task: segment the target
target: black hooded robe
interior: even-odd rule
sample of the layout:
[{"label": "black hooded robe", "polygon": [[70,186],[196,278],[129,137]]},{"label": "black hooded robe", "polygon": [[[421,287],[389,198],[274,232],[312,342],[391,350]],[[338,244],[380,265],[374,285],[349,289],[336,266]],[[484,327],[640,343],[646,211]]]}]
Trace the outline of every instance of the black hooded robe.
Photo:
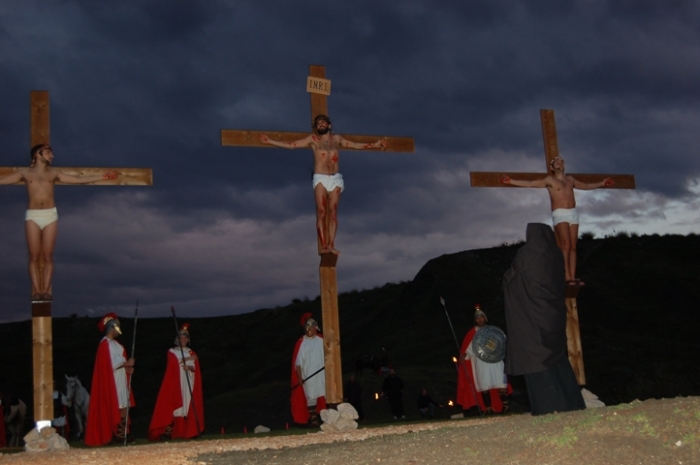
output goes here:
[{"label": "black hooded robe", "polygon": [[524,375],[533,415],[584,409],[585,405],[567,354],[566,324],[567,312],[565,300],[564,264],[562,251],[558,248],[552,228],[544,224],[528,223],[526,234],[526,244],[519,249],[509,270],[504,274],[503,281],[506,323],[508,331],[505,370],[508,375]]}]

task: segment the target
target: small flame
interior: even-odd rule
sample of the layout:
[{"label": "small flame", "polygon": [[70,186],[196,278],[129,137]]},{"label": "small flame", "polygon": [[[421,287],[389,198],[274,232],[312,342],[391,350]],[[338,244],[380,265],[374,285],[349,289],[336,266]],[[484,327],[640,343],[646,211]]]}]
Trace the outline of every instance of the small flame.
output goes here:
[{"label": "small flame", "polygon": [[454,406],[454,402],[451,400],[448,402],[448,406]]},{"label": "small flame", "polygon": [[457,363],[457,361],[458,361],[456,357],[453,356],[452,359],[453,363]]},{"label": "small flame", "polygon": [[379,398],[379,394],[377,393],[375,393],[375,400],[378,400]]}]

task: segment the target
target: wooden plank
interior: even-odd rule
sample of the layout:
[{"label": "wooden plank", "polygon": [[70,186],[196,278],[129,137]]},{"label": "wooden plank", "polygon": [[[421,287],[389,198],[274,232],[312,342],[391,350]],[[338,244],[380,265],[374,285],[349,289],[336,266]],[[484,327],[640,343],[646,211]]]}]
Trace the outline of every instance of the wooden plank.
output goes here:
[{"label": "wooden plank", "polygon": [[[513,188],[518,188],[517,186],[507,185],[500,182],[502,176],[508,176],[514,179],[532,181],[547,177],[546,173],[499,172],[498,172],[470,172],[471,187],[490,187]],[[574,173],[567,173],[567,174],[584,183],[590,183],[599,182],[606,178],[614,179],[615,185],[601,188],[602,189],[635,189],[635,180],[634,175],[626,174],[596,174]]]},{"label": "wooden plank", "polygon": [[[53,371],[51,302],[42,302],[32,304],[33,398],[34,421],[49,420],[54,419],[53,402]],[[30,148],[40,144],[50,144],[50,108],[49,91],[31,91],[30,96]],[[40,255],[38,266],[39,280],[42,281],[44,262],[43,256]],[[38,291],[31,285],[31,295]],[[50,288],[49,292],[54,292]]]},{"label": "wooden plank", "polygon": [[326,267],[335,268],[337,263],[338,255],[337,255],[330,253],[326,253],[322,254],[319,255],[321,255],[321,259],[320,266],[322,268]]},{"label": "wooden plank", "polygon": [[338,309],[337,286],[336,267],[321,266],[319,269],[320,279],[322,315],[323,321],[323,331],[324,353],[326,384],[326,400],[328,404],[335,405],[343,402],[342,366],[341,361],[339,315]]},{"label": "wooden plank", "polygon": [[[121,174],[115,180],[103,180],[81,185],[89,185],[149,186],[153,185],[153,176],[152,169],[148,168],[130,168],[90,167],[56,167],[54,168],[69,175],[82,176],[87,176],[98,175],[110,170],[117,171]],[[0,177],[6,176],[21,169],[25,169],[29,167],[0,167]],[[59,182],[56,185],[74,185]],[[13,185],[22,185],[25,183],[16,183]]]},{"label": "wooden plank", "polygon": [[50,115],[49,92],[45,91],[30,91],[30,148],[40,144],[50,144]]},{"label": "wooden plank", "polygon": [[550,162],[555,158],[559,156],[558,144],[554,114],[554,111],[550,109],[541,109],[540,111],[543,140],[545,155],[545,163],[546,161],[545,171],[549,173],[550,167]]},{"label": "wooden plank", "polygon": [[[262,143],[259,138],[260,134],[265,134],[272,139],[287,142],[293,142],[307,137],[311,132],[290,132],[268,131],[246,130],[221,130],[221,143],[225,146],[238,146],[272,148],[279,148],[272,145]],[[376,149],[376,151],[411,153],[415,152],[414,139],[410,137],[376,136],[368,135],[347,135],[343,134],[342,137],[353,142],[362,143],[373,143],[379,140],[384,140],[388,143],[385,149]],[[351,148],[341,148],[341,151],[355,150]],[[363,151],[374,151],[372,149]]]},{"label": "wooden plank", "polygon": [[[53,368],[52,345],[52,320],[51,316],[36,316],[32,318],[32,334],[33,340],[32,344],[33,358],[33,383],[34,421],[47,420],[52,420],[54,417],[52,392],[53,394]],[[47,306],[47,302],[33,305]]]},{"label": "wooden plank", "polygon": [[[340,352],[340,335],[338,311],[337,282],[336,270],[337,256],[330,254],[321,254],[322,247],[320,239],[317,233],[317,246],[318,252],[321,256],[321,262],[319,270],[323,326],[324,356],[326,383],[326,402],[332,407],[343,402],[342,367]],[[310,93],[311,117],[310,126],[314,125],[313,120],[320,114],[328,115],[327,95]],[[309,76],[316,78],[325,78],[325,66],[309,65]],[[328,228],[326,224],[325,229],[327,235]]]},{"label": "wooden plank", "polygon": [[586,380],[583,359],[577,304],[576,298],[566,298],[567,314],[567,323],[566,327],[568,356],[579,385],[586,385]]},{"label": "wooden plank", "polygon": [[[373,143],[379,140],[385,140],[387,144],[386,149],[377,149],[377,151],[397,152],[406,153],[414,153],[415,151],[414,139],[410,137],[378,136],[366,135],[343,135],[344,138],[350,141],[358,143]],[[342,148],[342,150],[353,150],[348,148]],[[373,150],[364,150],[368,152]]]},{"label": "wooden plank", "polygon": [[579,292],[581,288],[581,286],[567,285],[566,287],[565,296],[567,299],[570,298],[577,298]]},{"label": "wooden plank", "polygon": [[260,141],[260,135],[264,134],[275,140],[286,142],[293,142],[304,138],[308,136],[311,132],[290,132],[268,131],[238,130],[221,130],[221,145],[226,146],[263,147],[264,148],[278,148],[269,144],[265,144]]}]

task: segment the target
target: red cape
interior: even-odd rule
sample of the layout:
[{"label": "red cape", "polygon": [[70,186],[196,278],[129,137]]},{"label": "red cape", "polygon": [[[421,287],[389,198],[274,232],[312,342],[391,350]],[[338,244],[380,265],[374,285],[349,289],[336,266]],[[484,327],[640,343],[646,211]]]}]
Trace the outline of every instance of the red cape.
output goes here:
[{"label": "red cape", "polygon": [[[178,361],[178,357],[170,351],[168,351],[166,371],[160,389],[148,432],[148,440],[157,442],[168,426],[173,425],[171,437],[174,439],[179,438],[191,438],[201,435],[204,430],[203,400],[200,365],[198,361],[195,361],[195,373],[194,382],[192,386],[192,397],[187,417],[173,417],[173,411],[183,406],[180,378],[182,368]],[[197,354],[192,350],[192,356]]]},{"label": "red cape", "polygon": [[[460,350],[458,368],[458,381],[457,388],[456,403],[466,410],[478,404],[481,412],[485,411],[486,407],[483,400],[482,393],[476,391],[472,368],[472,363],[464,358],[467,348],[471,343],[477,330],[474,326],[467,334],[464,339]],[[491,398],[491,408],[497,413],[503,412],[503,407],[498,388],[489,390]],[[509,382],[507,385],[507,394],[511,394],[513,390]]]},{"label": "red cape", "polygon": [[[95,362],[90,393],[91,396],[84,441],[87,446],[99,446],[104,445],[111,441],[121,420],[113,368],[110,353],[108,339],[104,338],[99,344]],[[135,405],[132,391],[130,395],[130,407]],[[126,350],[122,347],[124,357],[126,360]],[[127,383],[131,377],[127,373]]]},{"label": "red cape", "polygon": [[[310,419],[307,402],[303,387],[300,383],[296,370],[296,361],[300,347],[304,337],[302,336],[296,343],[293,353],[291,371],[291,383],[292,389],[290,402],[293,421],[299,424],[307,424]],[[326,409],[326,405],[325,396],[317,398],[316,412]],[[325,376],[325,373],[319,373],[314,376]],[[318,337],[323,337],[319,333]]]}]

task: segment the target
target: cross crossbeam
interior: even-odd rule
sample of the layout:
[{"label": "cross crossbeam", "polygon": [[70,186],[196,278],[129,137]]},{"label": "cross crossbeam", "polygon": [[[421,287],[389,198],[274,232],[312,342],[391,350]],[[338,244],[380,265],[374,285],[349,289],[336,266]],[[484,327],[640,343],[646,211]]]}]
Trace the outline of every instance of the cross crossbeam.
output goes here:
[{"label": "cross crossbeam", "polygon": [[[221,130],[221,141],[223,146],[238,146],[255,147],[274,148],[271,145],[260,142],[260,135],[266,135],[273,139],[285,142],[293,142],[308,136],[308,133],[298,132],[252,131],[254,130]],[[370,144],[378,140],[384,140],[386,144],[382,151],[392,152],[413,153],[415,150],[413,138],[407,137],[378,136],[358,135],[349,135],[343,134],[343,138],[356,143]],[[349,147],[342,150],[355,150]]]},{"label": "cross crossbeam", "polygon": [[[151,169],[137,168],[125,168],[121,167],[111,168],[83,167],[57,167],[61,172],[75,176],[90,176],[102,174],[107,170],[111,170],[119,172],[118,178],[97,181],[84,185],[95,186],[149,186],[153,185],[153,175]],[[0,167],[0,177],[7,176],[27,167]],[[57,185],[75,185],[66,183],[60,182],[54,183]],[[21,181],[10,185],[25,185]]]},{"label": "cross crossbeam", "polygon": [[[553,159],[559,156],[558,142],[554,117],[554,111],[550,109],[542,109],[540,112],[545,153],[545,171],[540,173],[510,172],[470,172],[471,187],[514,187],[516,186],[502,184],[500,181],[503,176],[508,176],[513,179],[529,181],[537,180],[547,176],[550,170],[550,164]],[[600,181],[608,177],[614,181],[613,185],[602,187],[606,189],[636,189],[635,177],[630,174],[602,174],[566,173],[584,183],[591,183]]]}]

